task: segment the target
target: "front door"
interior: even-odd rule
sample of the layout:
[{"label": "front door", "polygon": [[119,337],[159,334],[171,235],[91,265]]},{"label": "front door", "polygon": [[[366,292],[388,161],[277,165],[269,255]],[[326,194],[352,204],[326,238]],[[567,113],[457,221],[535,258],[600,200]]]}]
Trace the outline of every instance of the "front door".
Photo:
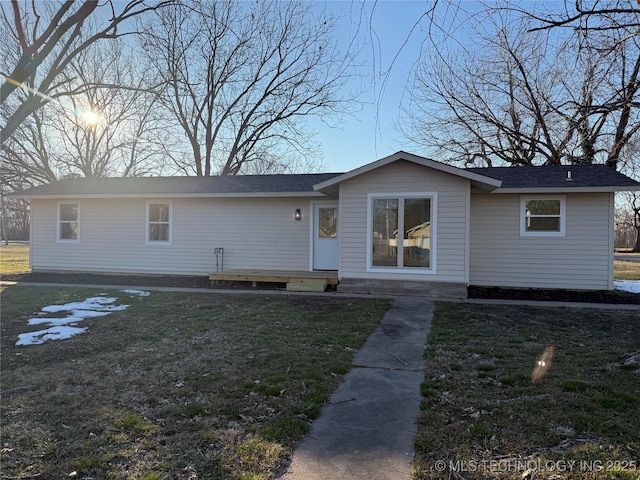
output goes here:
[{"label": "front door", "polygon": [[338,229],[338,204],[320,204],[314,204],[314,211],[313,260],[313,266],[314,270],[338,270],[338,254],[339,250]]}]

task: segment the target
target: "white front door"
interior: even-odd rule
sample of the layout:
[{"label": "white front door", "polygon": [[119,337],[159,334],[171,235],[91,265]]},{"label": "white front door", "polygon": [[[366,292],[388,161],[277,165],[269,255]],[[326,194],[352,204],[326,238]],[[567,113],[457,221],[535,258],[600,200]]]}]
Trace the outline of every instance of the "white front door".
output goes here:
[{"label": "white front door", "polygon": [[325,204],[319,203],[314,205],[313,212],[314,217],[313,236],[313,270],[338,270],[338,256],[339,250],[338,227],[338,204]]}]

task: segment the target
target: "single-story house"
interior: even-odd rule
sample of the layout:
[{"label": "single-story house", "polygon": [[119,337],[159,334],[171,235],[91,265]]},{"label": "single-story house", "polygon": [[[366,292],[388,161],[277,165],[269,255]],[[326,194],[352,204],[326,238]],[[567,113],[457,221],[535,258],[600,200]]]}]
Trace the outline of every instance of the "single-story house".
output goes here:
[{"label": "single-story house", "polygon": [[[343,291],[465,296],[467,285],[533,288],[613,289],[614,191],[640,190],[640,183],[603,165],[536,167],[460,168],[401,151],[346,173],[302,174],[205,177],[85,178],[68,179],[22,191],[16,196],[31,199],[31,269],[35,271],[179,275],[208,275],[223,265],[224,271],[335,271]],[[223,264],[214,252],[224,252]]]}]

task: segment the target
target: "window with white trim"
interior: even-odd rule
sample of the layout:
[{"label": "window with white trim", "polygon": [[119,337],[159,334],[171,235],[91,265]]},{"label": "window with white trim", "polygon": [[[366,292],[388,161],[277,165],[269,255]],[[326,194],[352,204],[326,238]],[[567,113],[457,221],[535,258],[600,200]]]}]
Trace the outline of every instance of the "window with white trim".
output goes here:
[{"label": "window with white trim", "polygon": [[521,197],[521,236],[565,236],[565,196],[533,196],[533,197]]},{"label": "window with white trim", "polygon": [[78,203],[62,202],[58,202],[57,242],[74,243],[79,243],[80,239],[79,235],[80,217],[80,207]]},{"label": "window with white trim", "polygon": [[369,227],[368,250],[368,269],[372,271],[396,271],[400,270],[413,273],[432,273],[434,269],[433,247],[435,243],[435,194],[370,194],[368,207],[369,213],[368,223]]},{"label": "window with white trim", "polygon": [[172,206],[171,202],[147,202],[146,229],[146,244],[170,244],[172,240]]}]

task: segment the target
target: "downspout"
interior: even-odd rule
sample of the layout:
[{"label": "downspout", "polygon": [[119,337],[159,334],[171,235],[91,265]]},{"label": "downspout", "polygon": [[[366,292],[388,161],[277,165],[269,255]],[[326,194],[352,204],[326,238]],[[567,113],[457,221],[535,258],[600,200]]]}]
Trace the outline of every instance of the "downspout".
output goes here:
[{"label": "downspout", "polygon": [[615,231],[615,192],[611,192],[609,195],[609,242],[608,246],[609,254],[609,259],[608,266],[609,264],[608,286],[608,290],[614,290],[614,259]]}]

